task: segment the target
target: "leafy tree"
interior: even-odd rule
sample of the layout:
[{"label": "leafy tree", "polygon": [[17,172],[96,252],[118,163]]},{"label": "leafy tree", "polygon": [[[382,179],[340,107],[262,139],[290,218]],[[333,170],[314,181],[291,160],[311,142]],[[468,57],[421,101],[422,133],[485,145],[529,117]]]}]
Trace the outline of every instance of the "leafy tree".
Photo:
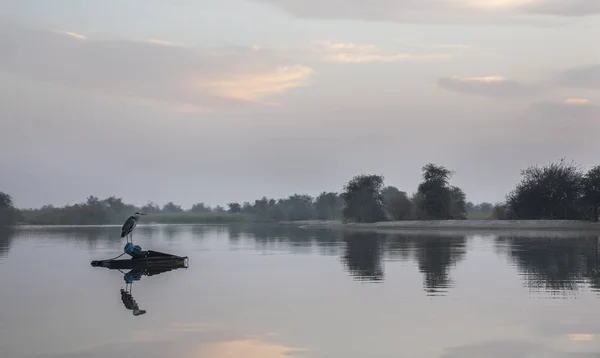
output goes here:
[{"label": "leafy tree", "polygon": [[600,165],[594,167],[588,171],[585,175],[583,179],[583,200],[585,208],[586,216],[588,216],[590,220],[595,221],[599,221],[600,211]]},{"label": "leafy tree", "polygon": [[142,212],[147,213],[145,214],[157,213],[161,212],[161,210],[159,206],[153,202],[149,201],[146,205],[141,208]]},{"label": "leafy tree", "polygon": [[440,220],[453,219],[452,207],[453,195],[452,190],[447,183],[454,172],[447,168],[429,163],[422,168],[423,182],[418,185],[418,193],[420,197],[419,203],[420,210],[426,219]]},{"label": "leafy tree", "polygon": [[411,204],[408,219],[413,220],[424,220],[428,218],[428,216],[423,210],[423,196],[420,192],[415,192],[410,198]]},{"label": "leafy tree", "polygon": [[112,212],[120,214],[126,211],[126,204],[124,204],[121,198],[118,198],[114,196],[109,197],[103,200],[103,201],[110,209]]},{"label": "leafy tree", "polygon": [[248,214],[252,214],[253,210],[253,205],[248,202],[244,202],[242,206],[242,213]]},{"label": "leafy tree", "polygon": [[506,206],[508,218],[513,219],[543,220],[582,219],[584,212],[581,208],[584,178],[582,169],[573,163],[568,163],[562,160],[558,163],[552,163],[543,167],[531,166],[522,171],[522,180],[517,184],[516,188],[507,195]]},{"label": "leafy tree", "polygon": [[269,211],[269,201],[264,195],[261,199],[257,200],[255,200],[255,202],[251,210],[252,214],[258,219],[263,221],[268,220],[269,216],[268,217]]},{"label": "leafy tree", "polygon": [[458,220],[466,220],[467,218],[466,200],[466,196],[464,192],[459,187],[452,186],[451,188],[450,186],[451,206],[450,213],[452,219]]},{"label": "leafy tree", "polygon": [[75,206],[75,208],[81,208],[75,214],[80,217],[78,219],[78,224],[82,224],[86,225],[98,223],[105,224],[109,222],[109,212],[107,209],[107,205],[98,198],[94,196],[90,196],[86,199],[86,203],[82,205],[80,204]]},{"label": "leafy tree", "polygon": [[317,219],[324,220],[332,220],[336,219],[341,218],[342,214],[343,204],[343,200],[337,193],[333,192],[323,192],[315,199],[315,214]]},{"label": "leafy tree", "polygon": [[217,213],[223,213],[227,212],[224,207],[223,207],[219,205],[217,205],[214,209],[213,211]]},{"label": "leafy tree", "polygon": [[506,204],[504,203],[501,203],[494,205],[492,211],[492,218],[496,220],[505,220],[509,218],[508,209]]},{"label": "leafy tree", "polygon": [[0,191],[0,226],[9,226],[15,224],[18,220],[20,216],[18,210],[14,206],[12,197],[8,194]]},{"label": "leafy tree", "polygon": [[399,190],[395,187],[391,186],[387,186],[382,190],[382,194],[385,212],[387,217],[392,220],[404,220],[409,216],[411,208],[411,202],[406,193]]},{"label": "leafy tree", "polygon": [[343,221],[363,222],[370,223],[385,220],[383,200],[381,192],[383,187],[384,177],[379,175],[366,175],[362,174],[355,177],[344,186],[344,190],[341,195],[345,202],[345,206],[343,209]]},{"label": "leafy tree", "polygon": [[479,212],[488,213],[493,211],[494,205],[490,203],[486,202],[485,202],[478,204],[475,208],[475,209],[481,211]]},{"label": "leafy tree", "polygon": [[203,213],[210,212],[211,210],[211,208],[203,203],[199,203],[195,204],[191,207],[190,212],[199,213]]},{"label": "leafy tree", "polygon": [[268,216],[271,220],[278,221],[283,221],[287,219],[287,215],[285,211],[284,210],[284,200],[279,200],[277,201],[273,199],[272,198],[269,202]]},{"label": "leafy tree", "polygon": [[3,192],[0,192],[0,208],[12,208],[13,206],[13,201],[12,197],[8,194]]},{"label": "leafy tree", "polygon": [[479,204],[473,204],[472,202],[468,201],[466,205],[467,218],[478,218],[482,219],[484,218],[488,219],[493,217],[494,205],[487,202],[483,202]]},{"label": "leafy tree", "polygon": [[163,206],[162,211],[166,213],[177,213],[185,211],[179,205],[175,205],[173,202],[169,202]]},{"label": "leafy tree", "polygon": [[314,218],[314,209],[313,198],[309,195],[305,195],[295,194],[288,197],[283,203],[286,208],[288,220],[292,221],[299,220],[308,220]]},{"label": "leafy tree", "polygon": [[232,202],[227,204],[228,206],[228,212],[231,213],[241,213],[242,211],[241,205],[239,203],[235,202]]},{"label": "leafy tree", "polygon": [[465,206],[466,208],[467,213],[470,213],[474,212],[479,213],[490,213],[493,211],[494,205],[490,203],[486,202],[483,202],[479,204],[475,204],[470,201],[468,201]]}]

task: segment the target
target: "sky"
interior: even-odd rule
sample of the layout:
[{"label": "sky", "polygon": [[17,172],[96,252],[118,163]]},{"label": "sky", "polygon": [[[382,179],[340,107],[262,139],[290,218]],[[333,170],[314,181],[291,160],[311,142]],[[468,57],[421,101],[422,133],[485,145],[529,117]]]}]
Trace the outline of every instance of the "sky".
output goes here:
[{"label": "sky", "polygon": [[115,195],[135,204],[174,202],[186,208],[198,202],[214,205],[299,194],[317,195],[323,191],[338,191],[357,174],[383,174],[386,183],[412,194],[421,180],[421,167],[430,162],[455,170],[450,184],[461,187],[471,202],[499,202],[515,187],[525,167],[570,159],[587,168],[600,163],[600,46],[595,45],[600,34],[600,2],[593,0],[261,0],[3,0],[0,5],[0,189],[10,194],[19,208],[78,203],[92,195],[102,198]]}]

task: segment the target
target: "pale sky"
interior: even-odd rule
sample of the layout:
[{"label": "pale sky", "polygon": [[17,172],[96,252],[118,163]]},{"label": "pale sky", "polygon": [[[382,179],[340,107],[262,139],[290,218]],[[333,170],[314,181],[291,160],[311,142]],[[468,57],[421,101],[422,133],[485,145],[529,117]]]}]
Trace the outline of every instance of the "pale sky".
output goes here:
[{"label": "pale sky", "polygon": [[364,173],[385,175],[385,183],[412,194],[421,180],[421,167],[430,161],[457,171],[450,182],[462,188],[470,201],[501,201],[520,179],[520,170],[531,164],[544,164],[565,158],[586,166],[600,164],[600,0],[146,0],[3,0],[0,6],[0,190],[12,195],[18,207],[73,204],[93,195],[103,198],[114,194],[133,204],[176,202],[186,208],[199,201],[214,205],[301,193],[316,195],[322,191],[338,191],[355,175]]}]

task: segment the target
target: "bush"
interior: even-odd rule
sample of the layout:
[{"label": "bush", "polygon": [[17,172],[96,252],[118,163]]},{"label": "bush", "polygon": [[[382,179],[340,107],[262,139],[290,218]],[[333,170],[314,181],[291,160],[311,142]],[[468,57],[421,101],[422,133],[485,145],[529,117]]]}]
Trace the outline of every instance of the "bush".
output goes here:
[{"label": "bush", "polygon": [[575,220],[584,218],[584,210],[582,210],[583,186],[583,172],[581,168],[573,163],[568,163],[562,160],[558,163],[553,163],[543,167],[532,166],[522,171],[523,178],[512,192],[507,196],[506,205],[506,216],[510,219],[541,220]]}]

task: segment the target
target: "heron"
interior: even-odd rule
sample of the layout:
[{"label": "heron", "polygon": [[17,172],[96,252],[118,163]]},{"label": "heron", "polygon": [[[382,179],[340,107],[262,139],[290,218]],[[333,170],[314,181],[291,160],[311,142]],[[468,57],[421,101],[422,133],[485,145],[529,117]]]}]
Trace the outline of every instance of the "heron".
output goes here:
[{"label": "heron", "polygon": [[130,238],[132,243],[132,233],[133,229],[137,226],[137,222],[139,221],[140,215],[146,215],[145,213],[141,212],[136,212],[127,219],[122,227],[121,238],[126,237],[127,237],[127,241],[129,244],[129,240]]}]

